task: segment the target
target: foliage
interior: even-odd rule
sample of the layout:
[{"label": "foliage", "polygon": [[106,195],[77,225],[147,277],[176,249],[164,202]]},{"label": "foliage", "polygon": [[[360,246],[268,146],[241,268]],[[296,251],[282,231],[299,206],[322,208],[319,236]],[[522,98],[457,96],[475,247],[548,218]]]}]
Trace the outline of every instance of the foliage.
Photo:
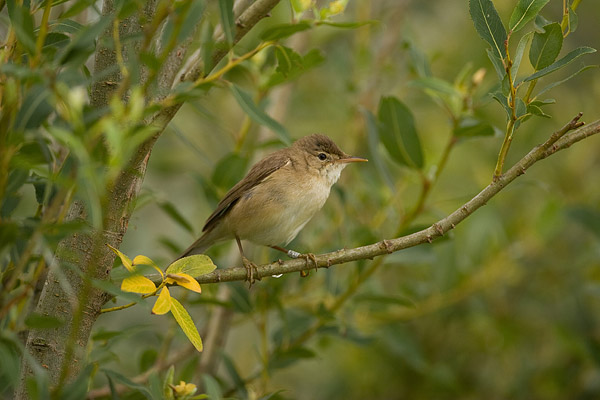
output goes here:
[{"label": "foliage", "polygon": [[[27,385],[31,398],[81,398],[85,396],[168,399],[225,398],[448,398],[465,397],[554,398],[597,397],[599,389],[589,378],[598,372],[598,245],[600,238],[597,143],[568,150],[571,155],[546,163],[440,243],[316,272],[303,279],[291,274],[257,283],[251,290],[239,283],[202,286],[194,278],[237,262],[235,245],[222,244],[204,254],[170,262],[188,245],[215,204],[259,156],[316,130],[329,134],[346,152],[370,158],[366,168],[345,171],[324,209],[292,245],[295,249],[319,252],[362,245],[412,232],[452,211],[489,181],[491,168],[498,178],[513,154],[522,154],[582,109],[593,119],[598,73],[581,61],[597,57],[598,36],[588,16],[600,8],[593,2],[534,0],[519,0],[510,5],[486,0],[430,5],[421,2],[285,0],[241,41],[232,1],[157,1],[154,14],[145,14],[145,1],[115,1],[112,13],[102,13],[94,1],[5,1],[2,19],[0,62],[0,398],[12,398],[23,357],[35,366]],[[22,336],[28,330],[53,331],[67,323],[61,318],[32,312],[48,270],[63,277],[76,273],[78,265],[54,258],[62,240],[105,230],[113,216],[107,207],[142,146],[162,132],[156,116],[185,103],[155,147],[122,250],[108,245],[119,258],[107,281],[83,275],[89,286],[109,293],[114,304],[105,306],[93,330],[87,361],[70,380],[55,382],[26,352]],[[173,61],[199,58],[199,73],[174,85],[166,84]],[[280,257],[269,250],[250,247],[251,258],[258,263]],[[114,57],[99,74],[92,57],[114,50]],[[81,220],[67,217],[73,204],[82,204],[88,215]],[[106,247],[103,241],[88,251],[95,257]],[[178,327],[159,316],[171,312]],[[476,33],[488,47],[485,60]],[[105,103],[96,95],[108,87]]]}]

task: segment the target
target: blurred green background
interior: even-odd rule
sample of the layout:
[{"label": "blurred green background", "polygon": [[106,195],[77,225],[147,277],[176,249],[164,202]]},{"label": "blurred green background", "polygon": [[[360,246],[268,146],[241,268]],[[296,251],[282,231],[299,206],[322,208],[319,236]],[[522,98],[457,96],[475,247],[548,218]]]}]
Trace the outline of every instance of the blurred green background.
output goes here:
[{"label": "blurred green background", "polygon": [[[321,328],[302,344],[302,349],[275,362],[248,384],[248,397],[281,390],[276,397],[295,399],[466,399],[470,398],[513,399],[591,399],[600,397],[600,143],[597,136],[537,164],[442,240],[387,256],[379,267],[334,314],[327,310],[373,261],[351,263],[313,272],[306,279],[294,274],[259,282],[249,290],[243,285],[229,285],[233,315],[229,327],[222,332],[225,352],[243,379],[264,368],[266,353],[321,320]],[[339,21],[377,20],[376,24],[350,30],[321,27],[290,37],[285,44],[302,54],[317,47],[326,60],[290,83],[265,94],[268,112],[296,138],[316,132],[327,134],[347,153],[369,158],[370,163],[346,168],[323,209],[289,246],[297,251],[319,253],[363,245],[394,236],[403,219],[415,205],[420,189],[419,174],[394,163],[382,147],[369,148],[362,109],[375,113],[381,95],[395,95],[412,109],[424,151],[427,174],[436,166],[452,130],[446,112],[410,82],[416,77],[418,54],[428,61],[433,75],[451,82],[469,64],[471,74],[483,67],[488,72],[475,94],[476,115],[504,131],[505,123],[503,109],[487,95],[495,83],[495,73],[469,17],[467,1],[351,0]],[[195,239],[219,198],[261,156],[280,147],[271,131],[250,123],[227,89],[213,88],[205,98],[185,105],[155,147],[139,201],[121,250],[127,255],[145,254],[164,266]],[[430,224],[455,210],[490,182],[502,136],[462,140],[453,148],[446,166],[412,227]],[[168,334],[176,335],[170,353],[189,345],[178,329],[165,333],[166,317],[149,316],[150,302],[145,309],[136,307],[99,318],[94,349],[100,357],[112,358],[114,368],[132,374],[149,348],[157,348]],[[582,110],[586,122],[599,119],[600,73],[592,68],[548,93],[558,103],[547,108],[552,119],[533,118],[517,131],[508,157],[507,168]],[[578,46],[600,47],[600,2],[584,0],[578,8],[579,27],[565,39],[561,55]],[[191,313],[203,337],[218,306],[210,304],[217,295],[217,285],[203,285],[204,294],[189,296]],[[260,84],[261,55],[229,74],[227,78],[250,90]],[[238,46],[249,50],[256,44],[256,35],[267,26],[290,21],[290,4],[284,2]],[[240,264],[234,242],[212,248],[209,253],[220,268]],[[258,264],[281,258],[280,254],[247,244],[248,255]],[[233,379],[222,361],[212,374],[226,393]],[[560,21],[562,0],[551,0],[541,13],[549,20]],[[171,203],[193,228],[193,234],[175,221],[159,204]],[[176,365],[176,375],[192,380],[193,355]],[[495,5],[506,24],[515,2],[498,0]],[[131,333],[107,342],[98,332],[120,330]],[[598,53],[585,57],[586,64],[600,64]],[[383,176],[374,159],[380,159],[390,176]],[[563,77],[577,70],[584,61],[576,61]],[[218,10],[212,5],[210,17],[218,21]],[[228,175],[214,175],[219,164]],[[523,73],[533,70],[524,58]],[[139,329],[151,323],[156,329]]]}]

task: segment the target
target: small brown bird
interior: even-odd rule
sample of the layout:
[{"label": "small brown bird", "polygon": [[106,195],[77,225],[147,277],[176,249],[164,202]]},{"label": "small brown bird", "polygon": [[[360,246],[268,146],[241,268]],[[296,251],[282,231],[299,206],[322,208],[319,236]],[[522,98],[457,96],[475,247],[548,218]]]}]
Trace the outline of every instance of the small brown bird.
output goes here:
[{"label": "small brown bird", "polygon": [[328,137],[320,134],[314,134],[299,139],[290,147],[279,150],[267,156],[253,166],[245,177],[232,188],[219,203],[207,220],[202,230],[204,234],[188,248],[179,258],[202,253],[216,243],[230,239],[236,239],[243,263],[248,271],[248,279],[252,284],[255,265],[246,258],[242,249],[241,240],[248,240],[254,243],[268,246],[286,253],[292,258],[303,257],[300,253],[282,248],[292,241],[318,210],[322,208],[329,195],[331,186],[339,179],[341,172],[348,163],[368,161],[366,159],[352,156],[345,153]]}]

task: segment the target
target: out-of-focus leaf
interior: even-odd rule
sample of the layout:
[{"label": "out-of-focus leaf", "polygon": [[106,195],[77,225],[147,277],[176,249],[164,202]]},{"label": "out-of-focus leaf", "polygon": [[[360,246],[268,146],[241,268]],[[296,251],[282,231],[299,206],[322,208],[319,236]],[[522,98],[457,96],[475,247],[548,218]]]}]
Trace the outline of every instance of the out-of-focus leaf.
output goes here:
[{"label": "out-of-focus leaf", "polygon": [[175,274],[182,273],[187,274],[195,278],[212,272],[217,267],[208,256],[200,254],[201,255],[194,255],[182,258],[169,265],[166,271],[167,274]]},{"label": "out-of-focus leaf", "polygon": [[181,303],[174,298],[171,297],[171,312],[175,318],[177,322],[185,334],[196,349],[200,352],[202,352],[203,348],[202,342],[200,336],[196,327],[192,319]]},{"label": "out-of-focus leaf", "polygon": [[325,20],[317,22],[317,25],[325,25],[338,28],[349,29],[353,29],[368,25],[372,25],[380,23],[378,22],[380,21],[372,20],[367,21],[349,22],[334,22]]},{"label": "out-of-focus leaf", "polygon": [[216,165],[211,178],[212,184],[223,191],[227,191],[237,183],[244,175],[247,165],[247,159],[235,153],[230,153],[222,158]]},{"label": "out-of-focus leaf", "polygon": [[[310,69],[323,62],[325,58],[324,58],[319,49],[312,49],[303,56],[297,55],[301,58],[295,58],[296,64],[293,63],[291,58],[287,58],[285,53],[280,55],[276,52],[276,57],[278,61],[278,65],[276,71],[269,78],[265,85],[268,88],[296,78]],[[288,68],[291,66],[295,66],[295,68]]]},{"label": "out-of-focus leaf", "polygon": [[367,130],[367,141],[371,157],[368,158],[374,161],[375,165],[378,170],[380,175],[393,192],[395,189],[395,184],[391,173],[381,157],[380,158],[378,148],[380,143],[379,134],[378,121],[371,112],[363,108],[361,111],[365,119],[365,123]]},{"label": "out-of-focus leaf", "polygon": [[[205,1],[191,1],[190,4],[183,8],[182,13],[183,11],[184,18],[177,39],[179,43],[184,41],[193,34],[200,22],[204,13],[205,5]],[[233,37],[235,34],[235,22],[233,25],[234,28],[233,33]],[[229,38],[225,37],[228,41],[229,43]],[[223,2],[219,1],[220,5]],[[234,15],[231,15],[232,20]],[[188,3],[186,2],[180,2],[183,3]]]},{"label": "out-of-focus leaf", "polygon": [[430,64],[428,59],[426,55],[413,43],[409,41],[402,42],[404,48],[408,49],[409,59],[409,66],[416,75],[420,77],[427,77],[432,76]]},{"label": "out-of-focus leaf", "polygon": [[25,320],[25,324],[30,328],[37,329],[52,329],[57,328],[63,325],[65,321],[62,321],[57,318],[51,316],[47,316],[35,313],[31,313]]},{"label": "out-of-focus leaf", "polygon": [[287,77],[295,70],[302,68],[302,57],[292,49],[284,46],[277,46],[275,50],[275,54],[277,61],[277,71],[281,73],[285,77]]},{"label": "out-of-focus leaf", "polygon": [[223,351],[222,356],[223,363],[230,377],[238,392],[242,398],[247,398],[247,391],[246,386],[235,365],[234,361]]},{"label": "out-of-focus leaf", "polygon": [[130,388],[139,392],[143,395],[148,399],[153,400],[152,393],[143,385],[136,383],[132,381],[128,378],[119,373],[112,370],[102,369],[102,372],[107,375],[107,377],[116,381]]},{"label": "out-of-focus leaf", "polygon": [[468,137],[489,136],[493,136],[495,131],[492,125],[484,121],[479,120],[474,118],[462,118],[453,133],[455,136],[464,138]]},{"label": "out-of-focus leaf", "polygon": [[233,0],[219,0],[218,2],[219,6],[221,25],[225,34],[225,37],[230,46],[233,44],[235,36],[236,27],[233,12]]},{"label": "out-of-focus leaf", "polygon": [[410,110],[401,101],[394,97],[382,97],[379,105],[378,116],[380,122],[380,126],[379,136],[391,156],[398,162],[412,168],[422,168],[424,164],[423,156],[420,141],[415,127],[414,118]]},{"label": "out-of-focus leaf", "polygon": [[313,26],[311,22],[304,20],[294,24],[284,24],[276,25],[266,29],[260,36],[261,39],[265,41],[277,40],[285,38],[290,36],[298,32],[310,29]]},{"label": "out-of-focus leaf", "polygon": [[291,138],[286,128],[268,115],[256,105],[249,94],[234,84],[229,85],[229,86],[236,100],[240,106],[249,116],[253,120],[258,123],[267,127],[277,134],[282,143],[289,146],[291,143]]},{"label": "out-of-focus leaf", "polygon": [[223,400],[223,394],[220,386],[217,380],[212,377],[212,376],[207,374],[203,374],[202,377],[203,384],[209,399],[212,400]]},{"label": "out-of-focus leaf", "polygon": [[484,40],[490,44],[495,54],[497,54],[500,59],[504,59],[506,56],[506,51],[504,44],[507,37],[507,33],[497,12],[491,0],[469,0],[469,11],[477,32]]},{"label": "out-of-focus leaf", "polygon": [[305,347],[297,346],[284,351],[280,351],[275,353],[269,363],[269,369],[274,370],[282,368],[287,367],[301,360],[313,358],[317,355],[313,351]]},{"label": "out-of-focus leaf", "polygon": [[163,287],[152,309],[152,313],[157,315],[161,315],[165,314],[170,311],[171,307],[171,298],[170,293],[167,287]]},{"label": "out-of-focus leaf", "polygon": [[577,30],[578,24],[578,17],[576,13],[572,8],[570,5],[568,8],[568,31],[570,32],[574,32]]},{"label": "out-of-focus leaf", "polygon": [[536,16],[541,10],[548,2],[550,0],[519,0],[511,15],[509,22],[509,29],[514,32],[518,31],[526,25],[530,21],[536,17]]},{"label": "out-of-focus leaf", "polygon": [[32,14],[30,12],[28,3],[19,4],[14,0],[7,0],[6,2],[9,19],[18,41],[21,44],[25,51],[31,55],[35,55],[36,51],[36,41],[34,31],[34,22]]},{"label": "out-of-focus leaf", "polygon": [[157,359],[158,355],[157,350],[152,348],[148,348],[144,350],[140,357],[139,364],[139,372],[145,372],[154,365]]},{"label": "out-of-focus leaf", "polygon": [[537,94],[537,96],[539,96],[544,93],[565,82],[569,80],[587,69],[596,68],[600,67],[600,65],[589,65],[583,67],[574,73],[563,79],[559,81],[554,82],[546,86],[540,90]]},{"label": "out-of-focus leaf", "polygon": [[85,26],[77,22],[69,19],[62,18],[58,20],[49,23],[49,29],[54,32],[60,32],[65,33],[74,34],[81,31]]},{"label": "out-of-focus leaf", "polygon": [[75,34],[70,43],[61,50],[57,58],[60,64],[69,64],[77,66],[85,63],[90,55],[95,51],[95,39],[109,26],[112,21],[113,15],[104,15],[97,21],[85,27]]},{"label": "out-of-focus leaf", "polygon": [[434,99],[438,99],[442,101],[454,116],[459,114],[462,107],[462,94],[455,88],[453,84],[442,79],[434,77],[423,77],[409,82],[409,85],[419,87],[427,94]]},{"label": "out-of-focus leaf", "polygon": [[174,204],[168,201],[162,201],[158,203],[158,204],[161,209],[174,221],[187,231],[193,234],[194,233],[194,229],[184,216],[178,211]]},{"label": "out-of-focus leaf", "polygon": [[556,59],[562,47],[563,37],[560,25],[561,24],[555,23],[544,26],[544,32],[542,33],[535,32],[532,41],[529,53],[529,59],[536,72],[551,65]]},{"label": "out-of-focus leaf", "polygon": [[253,312],[253,305],[248,290],[241,284],[237,283],[230,286],[231,290],[231,302],[235,311],[238,312],[247,314]]},{"label": "out-of-focus leaf", "polygon": [[524,79],[524,83],[525,82],[540,78],[553,72],[567,65],[576,59],[583,55],[593,53],[597,51],[591,47],[587,47],[583,46],[573,50],[563,57],[545,68],[542,69]]},{"label": "out-of-focus leaf", "polygon": [[138,293],[143,294],[148,294],[154,292],[156,289],[156,285],[149,279],[141,275],[133,275],[125,278],[122,282],[121,286],[121,290],[128,292]]},{"label": "out-of-focus leaf", "polygon": [[50,93],[44,86],[38,85],[28,90],[25,98],[15,120],[15,130],[21,130],[34,129],[39,127],[48,117],[52,113],[53,108],[49,103]]},{"label": "out-of-focus leaf", "polygon": [[94,364],[88,364],[82,369],[77,378],[72,381],[62,388],[60,395],[57,397],[63,400],[79,400],[86,397],[86,395],[89,383],[93,376],[93,372],[96,367]]},{"label": "out-of-focus leaf", "polygon": [[600,238],[600,211],[594,209],[590,207],[582,206],[575,207],[567,208],[566,213],[567,217],[573,221],[579,224],[587,229],[599,238]]}]

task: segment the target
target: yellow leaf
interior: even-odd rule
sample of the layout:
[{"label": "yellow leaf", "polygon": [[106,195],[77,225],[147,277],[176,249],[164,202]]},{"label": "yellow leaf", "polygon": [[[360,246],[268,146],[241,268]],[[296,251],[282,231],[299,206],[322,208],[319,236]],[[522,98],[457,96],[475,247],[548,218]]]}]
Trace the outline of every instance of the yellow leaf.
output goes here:
[{"label": "yellow leaf", "polygon": [[162,270],[157,266],[155,262],[148,257],[143,255],[137,255],[133,260],[133,265],[146,265],[151,266],[160,273],[161,277],[164,278],[164,276]]},{"label": "yellow leaf", "polygon": [[154,292],[156,289],[156,285],[149,279],[141,275],[133,275],[124,279],[121,286],[121,290],[128,292],[140,293],[141,294],[146,294]]},{"label": "yellow leaf", "polygon": [[185,273],[195,278],[199,276],[207,274],[213,271],[216,267],[210,258],[205,255],[193,255],[191,256],[185,257],[178,260],[169,265],[166,271],[167,274],[174,274]]},{"label": "yellow leaf", "polygon": [[130,272],[134,272],[134,270],[132,266],[132,261],[124,254],[109,244],[106,244],[113,252],[119,256],[124,267]]},{"label": "yellow leaf", "polygon": [[183,275],[187,275],[189,278],[189,275],[185,274],[175,274],[169,273],[166,280],[168,284],[179,283],[177,284],[185,283],[189,282],[189,279]]},{"label": "yellow leaf", "polygon": [[167,287],[163,287],[152,309],[152,313],[158,315],[162,315],[170,311],[171,307],[171,297],[169,291]]},{"label": "yellow leaf", "polygon": [[189,314],[185,309],[182,304],[178,302],[175,298],[171,298],[171,312],[175,318],[177,322],[183,331],[190,341],[199,352],[201,352],[203,348],[202,341],[199,334],[197,329],[192,320]]},{"label": "yellow leaf", "polygon": [[189,275],[184,273],[179,273],[178,276],[181,277],[186,278],[186,281],[177,281],[177,284],[188,289],[198,293],[201,293],[201,289],[200,285],[197,281],[196,279]]}]

